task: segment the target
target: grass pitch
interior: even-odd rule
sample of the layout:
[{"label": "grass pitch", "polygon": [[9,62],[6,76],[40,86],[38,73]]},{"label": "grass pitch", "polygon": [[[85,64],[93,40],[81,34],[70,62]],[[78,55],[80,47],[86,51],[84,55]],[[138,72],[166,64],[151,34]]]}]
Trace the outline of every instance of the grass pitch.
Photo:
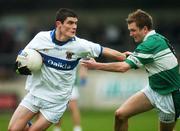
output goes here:
[{"label": "grass pitch", "polygon": [[[114,115],[114,110],[112,111],[106,111],[82,110],[81,113],[81,120],[83,131],[113,131]],[[132,117],[129,121],[129,131],[158,131],[158,120],[156,112],[154,110],[152,111],[143,113],[139,115]],[[67,110],[64,115],[63,117],[62,126],[63,131],[72,131],[73,126],[71,116],[71,115]],[[0,113],[0,131],[7,131],[7,128],[9,120],[12,114],[12,112],[10,113]],[[176,131],[180,131],[180,121],[178,121],[176,125]],[[53,126],[52,126],[47,130],[49,131],[53,131]]]}]

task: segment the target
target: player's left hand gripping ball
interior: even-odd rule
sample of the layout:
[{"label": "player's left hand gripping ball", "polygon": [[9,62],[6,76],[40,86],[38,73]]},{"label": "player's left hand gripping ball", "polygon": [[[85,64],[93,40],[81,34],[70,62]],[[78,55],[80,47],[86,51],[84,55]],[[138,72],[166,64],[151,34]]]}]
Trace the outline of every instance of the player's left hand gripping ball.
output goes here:
[{"label": "player's left hand gripping ball", "polygon": [[42,65],[42,58],[40,54],[40,53],[35,50],[31,49],[25,49],[23,50],[18,54],[15,65],[15,69],[18,74],[27,75],[31,75],[31,72],[36,72],[40,70]]}]

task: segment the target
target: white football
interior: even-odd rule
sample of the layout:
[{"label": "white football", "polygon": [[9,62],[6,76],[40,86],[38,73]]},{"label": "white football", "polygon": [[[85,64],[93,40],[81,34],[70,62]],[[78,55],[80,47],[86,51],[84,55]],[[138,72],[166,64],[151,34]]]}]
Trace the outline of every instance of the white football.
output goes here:
[{"label": "white football", "polygon": [[19,65],[18,66],[20,67],[27,66],[28,69],[33,72],[40,70],[43,62],[42,59],[42,58],[39,52],[33,49],[25,49],[21,51],[18,55],[16,61],[18,61]]}]

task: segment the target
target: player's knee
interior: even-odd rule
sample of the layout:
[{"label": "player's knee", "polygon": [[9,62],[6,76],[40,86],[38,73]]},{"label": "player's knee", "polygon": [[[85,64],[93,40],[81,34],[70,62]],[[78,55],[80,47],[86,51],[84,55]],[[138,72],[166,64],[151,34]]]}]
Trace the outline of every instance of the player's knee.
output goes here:
[{"label": "player's knee", "polygon": [[19,126],[18,124],[10,124],[8,127],[8,131],[14,131],[25,130],[25,131],[29,129],[29,125],[26,125],[26,127],[21,126],[23,125]]},{"label": "player's knee", "polygon": [[8,131],[15,131],[20,130],[16,128],[18,127],[11,125],[8,126]]},{"label": "player's knee", "polygon": [[8,131],[13,131],[12,125],[8,125]]},{"label": "player's knee", "polygon": [[115,119],[122,121],[127,120],[128,119],[122,110],[116,110],[115,113]]}]

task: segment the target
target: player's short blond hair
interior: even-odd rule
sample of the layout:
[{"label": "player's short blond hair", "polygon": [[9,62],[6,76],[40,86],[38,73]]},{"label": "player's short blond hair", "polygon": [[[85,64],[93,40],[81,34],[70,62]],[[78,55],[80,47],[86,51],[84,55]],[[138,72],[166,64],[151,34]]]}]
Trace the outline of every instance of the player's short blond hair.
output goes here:
[{"label": "player's short blond hair", "polygon": [[129,14],[127,19],[126,20],[128,24],[130,24],[134,22],[136,23],[137,27],[139,27],[141,30],[145,25],[150,31],[153,27],[153,20],[151,16],[151,15],[144,11],[140,9],[137,9],[137,10]]}]

